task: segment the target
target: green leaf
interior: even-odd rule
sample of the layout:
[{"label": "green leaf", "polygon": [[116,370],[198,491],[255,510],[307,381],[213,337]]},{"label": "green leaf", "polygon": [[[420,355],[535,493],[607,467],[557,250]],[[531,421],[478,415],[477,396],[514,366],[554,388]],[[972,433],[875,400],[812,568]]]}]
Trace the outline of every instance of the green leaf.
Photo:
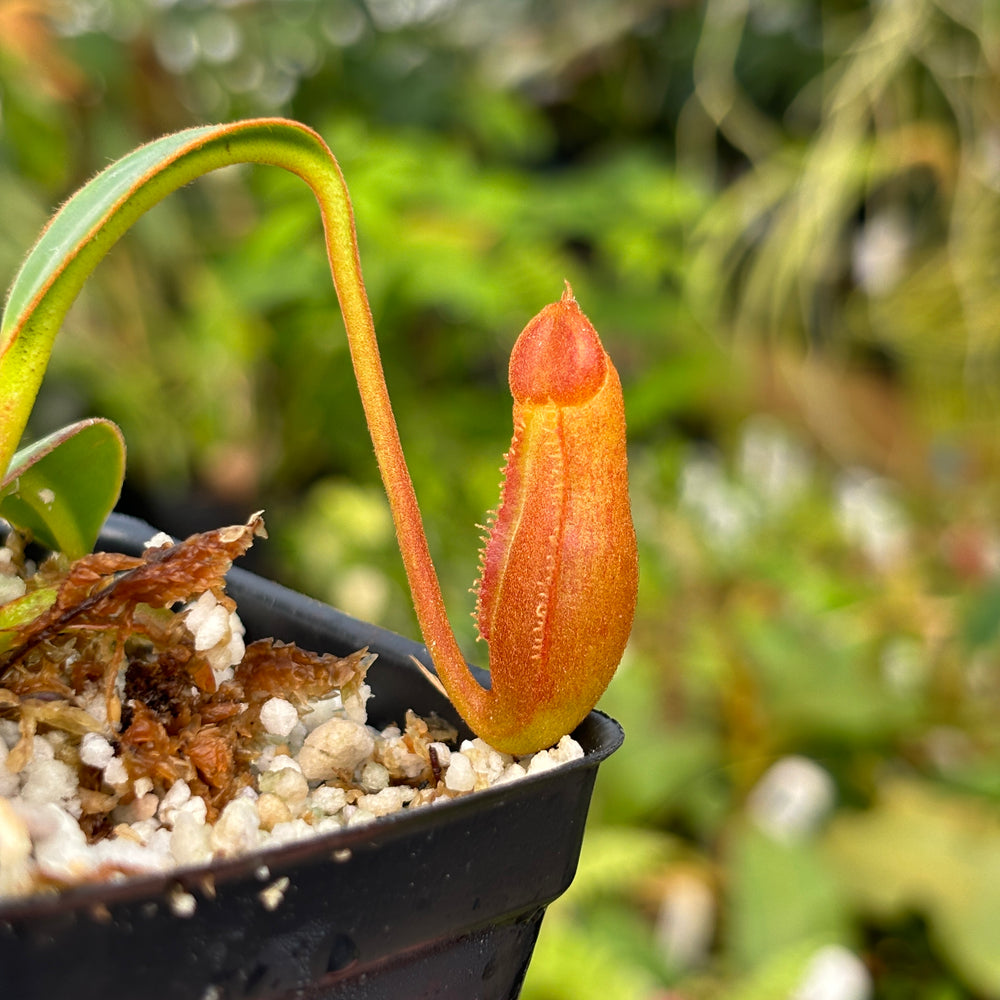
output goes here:
[{"label": "green leaf", "polygon": [[29,592],[0,606],[0,653],[7,653],[15,643],[18,629],[39,616],[53,604],[58,594],[58,587],[47,587]]},{"label": "green leaf", "polygon": [[567,895],[576,904],[601,893],[629,891],[644,881],[650,873],[678,853],[679,845],[675,839],[659,831],[637,827],[619,826],[589,828],[582,850],[576,877]]},{"label": "green leaf", "polygon": [[90,419],[66,427],[18,452],[0,484],[0,515],[20,529],[28,531],[40,543],[76,559],[92,549],[101,528],[120,494],[125,468],[125,444],[119,428],[108,420]]},{"label": "green leaf", "polygon": [[0,468],[7,464],[23,432],[63,316],[91,271],[113,245],[143,213],[174,190],[212,170],[238,163],[259,163],[282,167],[303,179],[311,187],[322,214],[328,258],[350,346],[350,354],[372,441],[389,502],[418,620],[441,674],[451,677],[453,701],[461,687],[467,697],[482,701],[486,696],[469,671],[447,618],[386,386],[372,316],[361,273],[352,206],[339,165],[320,135],[304,125],[280,119],[256,119],[194,129],[161,139],[123,158],[93,179],[55,215],[15,279],[0,330]]},{"label": "green leaf", "polygon": [[811,838],[782,844],[747,822],[734,824],[728,835],[730,884],[728,896],[727,948],[736,967],[751,970],[766,966],[773,956],[792,952],[805,944],[840,942],[847,939],[849,928],[848,912],[834,872]]},{"label": "green leaf", "polygon": [[[320,138],[304,126],[272,118],[191,129],[160,138],[114,162],[71,197],[50,222],[23,263],[9,291],[0,329],[0,468],[9,461],[20,438],[46,368],[52,345],[67,309],[93,269],[135,221],[168,194],[210,170],[240,162],[260,162],[283,166],[311,180],[319,199],[329,199],[330,207],[326,219],[331,238],[331,260],[340,255],[349,267],[354,265],[353,217],[336,163]],[[360,298],[364,291],[350,290],[351,297]]]},{"label": "green leaf", "polygon": [[448,621],[386,387],[372,316],[361,273],[352,206],[339,165],[320,135],[304,125],[280,119],[258,119],[193,129],[161,139],[121,159],[93,179],[55,215],[14,280],[0,330],[0,469],[8,464],[25,427],[64,314],[96,264],[142,214],[174,190],[212,170],[238,163],[259,163],[283,167],[308,183],[320,208],[326,239],[327,254],[348,338],[355,376],[390,506],[418,620],[441,674],[451,677],[453,700],[461,687],[469,698],[481,700],[487,696],[470,673]]},{"label": "green leaf", "polygon": [[985,996],[1000,996],[1000,868],[1000,811],[991,803],[947,793],[928,784],[898,780],[886,786],[877,804],[868,811],[839,817],[831,828],[827,844],[832,859],[839,871],[841,884],[863,909],[889,920],[916,910],[927,918],[932,938],[955,969],[976,992]]},{"label": "green leaf", "polygon": [[[521,995],[522,1000],[602,1000],[612,994],[617,1000],[642,1000],[654,996],[655,982],[646,970],[622,963],[621,956],[607,940],[591,934],[584,928],[567,919],[552,919],[550,914],[546,919],[539,936],[535,954],[527,973]],[[613,992],[609,992],[609,984],[613,984]]]}]

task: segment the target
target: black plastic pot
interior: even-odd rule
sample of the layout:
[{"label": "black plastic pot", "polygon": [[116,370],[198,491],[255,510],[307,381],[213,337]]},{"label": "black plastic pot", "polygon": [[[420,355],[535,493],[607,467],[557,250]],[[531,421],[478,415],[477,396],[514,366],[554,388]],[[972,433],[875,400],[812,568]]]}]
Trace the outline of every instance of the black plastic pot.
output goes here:
[{"label": "black plastic pot", "polygon": [[[597,767],[624,739],[618,723],[593,711],[574,734],[587,752],[582,760],[465,798],[380,819],[372,824],[232,861],[117,884],[83,887],[55,896],[0,904],[0,996],[7,1000],[35,998],[182,1000],[233,1000],[237,998],[371,1000],[495,1000],[518,997],[546,905],[566,890],[574,875]],[[236,568],[228,581],[251,639],[272,635],[317,650],[345,654],[365,645],[380,655],[368,676],[375,694],[368,706],[375,726],[401,720],[407,708],[455,719],[453,708],[422,677],[409,657],[428,662],[426,648]],[[113,515],[100,542],[104,548],[136,553],[153,531],[140,521]],[[178,915],[172,903],[181,891],[197,900],[191,916]],[[265,890],[284,885],[278,905]]]}]

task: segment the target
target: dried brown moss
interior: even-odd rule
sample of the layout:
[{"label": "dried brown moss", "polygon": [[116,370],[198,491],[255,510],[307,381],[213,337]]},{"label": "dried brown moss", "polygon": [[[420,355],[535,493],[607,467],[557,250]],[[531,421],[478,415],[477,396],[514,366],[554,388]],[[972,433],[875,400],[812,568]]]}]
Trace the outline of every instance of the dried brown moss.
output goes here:
[{"label": "dried brown moss", "polygon": [[[47,561],[28,581],[29,593],[51,588],[55,597],[41,614],[9,630],[7,651],[0,656],[0,716],[17,719],[22,737],[6,761],[9,770],[21,770],[30,757],[33,735],[41,729],[60,729],[77,736],[90,732],[102,733],[116,747],[131,781],[113,794],[101,785],[99,772],[79,764],[85,825],[91,837],[100,837],[111,829],[111,812],[132,800],[135,779],[148,778],[159,795],[181,777],[209,804],[209,821],[250,781],[250,748],[261,733],[260,708],[269,697],[281,696],[299,707],[336,689],[348,692],[361,686],[369,661],[363,650],[345,658],[309,652],[271,639],[250,644],[232,679],[218,685],[208,656],[197,648],[180,610],[195,597],[210,591],[228,611],[236,607],[224,591],[224,578],[234,559],[245,553],[264,526],[257,514],[248,523],[195,535],[182,542],[149,549],[140,557],[98,552],[68,564],[58,557]],[[13,561],[28,569],[19,542],[12,541]]]}]

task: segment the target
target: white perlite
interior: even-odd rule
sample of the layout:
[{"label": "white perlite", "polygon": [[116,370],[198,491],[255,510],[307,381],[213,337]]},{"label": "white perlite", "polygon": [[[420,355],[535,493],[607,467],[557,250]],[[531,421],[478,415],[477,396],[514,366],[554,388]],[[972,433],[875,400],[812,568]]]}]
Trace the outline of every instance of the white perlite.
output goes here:
[{"label": "white perlite", "polygon": [[299,755],[299,763],[306,778],[310,780],[329,780],[345,773],[350,773],[370,755],[374,748],[374,738],[364,725],[350,719],[332,718],[315,729],[307,736]]},{"label": "white perlite", "polygon": [[251,801],[247,798],[236,798],[226,805],[210,834],[210,842],[214,852],[219,856],[228,857],[251,852],[257,848],[260,838],[260,819],[255,802]]},{"label": "white perlite", "polygon": [[244,631],[243,625],[235,611],[230,611],[220,604],[213,593],[207,591],[185,611],[185,623],[194,637],[194,644],[197,651],[205,653],[218,684],[233,677],[233,666],[241,661],[245,651],[243,639]]},{"label": "white perlite", "polygon": [[111,762],[114,756],[114,749],[105,737],[98,733],[91,732],[84,734],[79,749],[80,759],[83,764],[93,767],[103,771]]},{"label": "white perlite", "polygon": [[274,697],[264,703],[260,711],[260,721],[269,734],[284,738],[288,736],[299,722],[299,715],[294,705],[282,698]]},{"label": "white perlite", "polygon": [[[553,748],[517,760],[474,738],[451,748],[437,729],[411,715],[404,730],[394,725],[378,731],[367,722],[368,684],[360,683],[301,706],[276,696],[260,707],[260,734],[251,752],[250,782],[210,822],[210,804],[182,777],[163,787],[149,777],[132,778],[113,741],[113,729],[74,736],[54,729],[31,737],[31,754],[17,773],[7,766],[12,749],[23,739],[18,724],[0,719],[0,897],[27,894],[46,882],[65,885],[202,864],[373,822],[399,811],[421,807],[514,780],[584,756],[580,745],[566,736]],[[219,654],[211,663],[217,678],[230,676],[243,653],[243,626],[211,595],[188,606],[185,623],[195,631],[197,646]],[[87,814],[88,796],[122,796],[110,816],[114,826],[110,834],[90,844],[79,821]],[[262,889],[261,905],[275,909],[282,904],[285,886],[280,880]],[[194,912],[194,898],[180,891],[170,900],[174,912],[184,917]],[[100,773],[101,789],[94,789],[92,780],[81,789],[77,763]]]},{"label": "white perlite", "polygon": [[[262,747],[255,784],[225,806],[214,824],[207,822],[208,804],[182,778],[158,795],[148,778],[132,783],[133,801],[119,810],[122,819],[111,837],[90,845],[78,823],[80,804],[73,770],[55,756],[60,736],[35,736],[35,756],[20,774],[11,774],[4,765],[10,749],[0,738],[0,787],[8,790],[0,800],[0,897],[30,893],[39,878],[70,884],[99,876],[100,871],[161,872],[301,840],[348,827],[367,824],[397,812],[503,783],[581,757],[584,752],[572,738],[564,737],[557,746],[518,761],[477,739],[464,741],[457,751],[442,742],[430,742],[442,777],[437,790],[390,784],[389,760],[397,770],[415,756],[398,727],[389,727],[381,733],[337,714],[313,730],[294,757]],[[106,780],[127,787],[128,775],[109,740],[93,733],[81,738],[78,750],[82,762],[102,770]],[[188,915],[188,900],[177,898],[175,913]],[[274,891],[266,900],[278,904],[281,893]]]},{"label": "white perlite", "polygon": [[459,752],[451,754],[444,785],[451,791],[466,792],[471,791],[475,788],[476,776],[470,759],[464,753]]}]

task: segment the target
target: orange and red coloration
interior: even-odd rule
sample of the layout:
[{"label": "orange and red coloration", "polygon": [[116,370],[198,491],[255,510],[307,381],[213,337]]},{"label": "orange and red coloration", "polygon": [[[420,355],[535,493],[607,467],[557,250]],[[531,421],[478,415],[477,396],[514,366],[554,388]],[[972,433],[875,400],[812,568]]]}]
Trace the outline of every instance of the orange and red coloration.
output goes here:
[{"label": "orange and red coloration", "polygon": [[457,664],[437,664],[451,699],[475,732],[496,748],[520,754],[550,746],[579,723],[601,697],[621,658],[633,620],[638,578],[636,543],[628,494],[624,408],[619,377],[598,336],[567,288],[561,300],[544,308],[524,329],[511,354],[509,377],[513,400],[514,435],[506,460],[500,501],[483,548],[476,617],[480,634],[490,646],[491,691],[470,693],[465,677],[456,684]]}]

